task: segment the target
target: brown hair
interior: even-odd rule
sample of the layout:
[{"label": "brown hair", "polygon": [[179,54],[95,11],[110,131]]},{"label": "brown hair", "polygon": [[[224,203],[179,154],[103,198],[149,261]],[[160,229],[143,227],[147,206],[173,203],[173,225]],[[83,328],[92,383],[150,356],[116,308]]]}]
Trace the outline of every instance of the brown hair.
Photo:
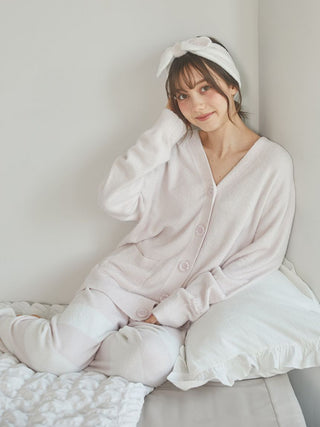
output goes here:
[{"label": "brown hair", "polygon": [[[199,72],[206,81],[219,93],[226,99],[228,107],[228,116],[231,121],[230,112],[230,103],[227,96],[220,87],[210,72],[212,70],[228,84],[234,86],[238,91],[239,100],[235,102],[236,111],[242,120],[247,119],[247,113],[241,110],[242,97],[238,82],[226,71],[216,63],[204,58],[190,52],[188,52],[180,57],[174,59],[170,67],[167,80],[165,85],[168,98],[171,104],[172,110],[185,122],[188,131],[192,131],[192,126],[183,115],[181,112],[175,95],[180,88],[181,79],[189,88],[194,88],[194,83],[191,74],[193,69]],[[214,38],[210,37],[211,41],[220,45],[226,49],[222,44]]]}]

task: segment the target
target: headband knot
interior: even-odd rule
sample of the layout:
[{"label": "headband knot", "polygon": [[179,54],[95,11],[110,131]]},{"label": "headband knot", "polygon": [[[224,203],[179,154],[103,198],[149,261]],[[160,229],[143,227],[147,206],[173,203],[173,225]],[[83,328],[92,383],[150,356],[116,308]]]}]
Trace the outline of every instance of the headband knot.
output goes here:
[{"label": "headband knot", "polygon": [[229,52],[222,46],[216,43],[213,43],[209,37],[198,37],[178,42],[164,51],[161,56],[157,74],[158,78],[164,70],[169,68],[175,58],[178,58],[184,55],[188,52],[190,52],[214,62],[220,66],[232,76],[238,83],[240,88],[241,86],[240,75]]}]

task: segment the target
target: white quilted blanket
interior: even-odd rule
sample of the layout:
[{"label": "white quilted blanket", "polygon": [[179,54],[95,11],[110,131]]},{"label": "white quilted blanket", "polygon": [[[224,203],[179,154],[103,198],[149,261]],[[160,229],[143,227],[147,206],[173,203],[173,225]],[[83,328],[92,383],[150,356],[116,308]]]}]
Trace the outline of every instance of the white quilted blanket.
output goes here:
[{"label": "white quilted blanket", "polygon": [[[153,389],[137,383],[132,383],[120,377],[107,377],[101,374],[84,370],[80,372],[57,376],[52,374],[35,372],[20,362],[12,355],[1,351],[0,345],[0,426],[29,427],[51,426],[64,427],[82,426],[87,427],[98,427],[102,426],[115,427],[135,427],[139,420],[145,396]],[[14,303],[0,303],[0,308],[7,307],[12,307],[17,314],[37,314],[42,317],[49,318],[54,314],[64,309],[63,305],[30,304],[26,302],[18,302]]]}]

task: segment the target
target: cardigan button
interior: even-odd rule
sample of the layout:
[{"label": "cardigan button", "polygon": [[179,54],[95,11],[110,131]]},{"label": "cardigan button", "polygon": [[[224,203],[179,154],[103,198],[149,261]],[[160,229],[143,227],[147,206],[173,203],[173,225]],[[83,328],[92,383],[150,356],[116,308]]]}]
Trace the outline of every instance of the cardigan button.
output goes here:
[{"label": "cardigan button", "polygon": [[180,262],[178,267],[180,271],[184,272],[185,271],[189,270],[190,268],[190,262],[187,260]]},{"label": "cardigan button", "polygon": [[141,319],[145,319],[149,317],[150,315],[150,311],[144,308],[141,308],[136,311],[136,313],[137,317]]},{"label": "cardigan button", "polygon": [[195,233],[198,235],[203,235],[205,231],[205,227],[201,224],[197,225],[197,226],[195,230]]},{"label": "cardigan button", "polygon": [[160,302],[164,301],[165,299],[169,297],[169,294],[165,293],[161,295],[160,298]]}]

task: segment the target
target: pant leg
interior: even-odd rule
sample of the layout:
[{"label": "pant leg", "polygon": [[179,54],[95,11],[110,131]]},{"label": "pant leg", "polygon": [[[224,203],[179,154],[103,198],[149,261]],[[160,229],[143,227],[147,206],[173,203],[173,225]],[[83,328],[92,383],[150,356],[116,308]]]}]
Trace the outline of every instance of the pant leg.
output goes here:
[{"label": "pant leg", "polygon": [[131,321],[129,325],[125,326],[118,331],[110,333],[103,342],[89,367],[90,370],[101,372],[107,375],[118,375],[123,377],[130,381],[136,382],[140,382],[149,386],[156,387],[166,381],[166,378],[172,369],[179,352],[180,347],[184,341],[186,330],[157,325],[150,324],[143,322],[135,322]]},{"label": "pant leg", "polygon": [[63,312],[54,316],[49,320],[26,315],[17,317],[12,310],[12,313],[5,311],[2,316],[0,310],[0,338],[8,349],[21,361],[35,370],[50,372],[56,374],[81,370],[91,362],[101,343],[111,331],[119,329],[128,323],[128,318],[111,300],[108,296],[97,290],[87,288],[78,292],[72,301]]}]

